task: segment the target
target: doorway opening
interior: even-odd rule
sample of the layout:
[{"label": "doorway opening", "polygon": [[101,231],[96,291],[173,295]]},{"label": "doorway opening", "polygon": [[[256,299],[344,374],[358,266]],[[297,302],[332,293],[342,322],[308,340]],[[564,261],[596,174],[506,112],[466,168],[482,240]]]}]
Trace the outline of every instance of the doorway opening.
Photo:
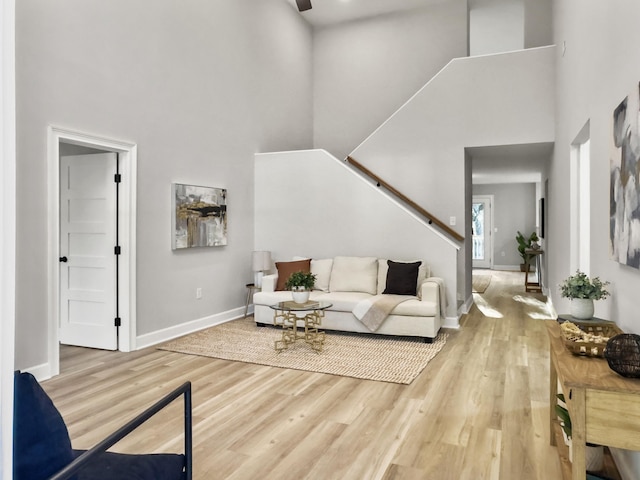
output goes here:
[{"label": "doorway opening", "polygon": [[[102,283],[109,286],[105,304],[112,303],[114,314],[112,331],[117,333],[117,349],[121,351],[135,351],[136,327],[135,307],[136,251],[136,178],[137,148],[134,144],[49,126],[48,137],[48,199],[50,207],[48,211],[49,239],[48,263],[49,319],[49,364],[50,376],[58,375],[60,370],[60,351],[62,314],[69,315],[68,295],[70,262],[64,262],[70,247],[84,254],[84,260],[94,261],[94,265],[76,261],[76,274],[79,282],[101,281],[101,276],[108,276]],[[98,203],[105,204],[104,208],[115,211],[116,207],[112,202],[117,202],[118,217],[113,216],[113,230],[117,232],[117,244],[109,247],[117,258],[117,267],[113,255],[109,261],[96,259],[91,251],[100,235],[90,230],[99,221],[93,221],[93,206]],[[115,190],[114,183],[119,181],[117,198],[113,196],[98,199],[88,196],[72,206],[62,204],[61,195],[76,195],[65,192],[70,182],[69,159],[75,161],[80,169],[73,183],[81,187],[86,182],[112,182],[104,189]],[[103,294],[96,288],[84,288],[84,302],[77,302],[71,306],[71,315],[91,317],[95,298]],[[77,218],[89,219],[84,228],[90,228],[83,235],[67,236],[61,241],[63,231],[71,213]],[[104,165],[111,159],[119,177],[112,176]],[[99,269],[102,263],[112,263],[109,267],[112,278]],[[88,330],[83,334],[87,337],[96,334]],[[94,348],[106,348],[97,341]],[[96,179],[96,172],[100,172],[103,179]],[[95,275],[92,280],[88,275]]]},{"label": "doorway opening", "polygon": [[590,222],[591,214],[590,203],[590,123],[588,120],[571,144],[570,159],[570,242],[571,248],[570,271],[580,270],[588,275],[590,270]]},{"label": "doorway opening", "polygon": [[492,207],[493,205],[493,195],[473,195],[471,216],[472,222],[472,268],[493,268],[493,245],[491,232],[493,227]]}]

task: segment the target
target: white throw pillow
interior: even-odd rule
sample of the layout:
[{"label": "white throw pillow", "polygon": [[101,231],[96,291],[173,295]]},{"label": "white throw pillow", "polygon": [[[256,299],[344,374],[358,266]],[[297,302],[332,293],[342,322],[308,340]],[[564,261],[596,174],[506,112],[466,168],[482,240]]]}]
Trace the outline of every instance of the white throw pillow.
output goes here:
[{"label": "white throw pillow", "polygon": [[[388,267],[387,259],[378,259],[378,268],[377,291],[377,295],[382,294],[386,287],[386,282]],[[430,268],[423,261],[419,268],[416,288],[418,296],[420,295],[420,287],[423,281],[430,276]],[[392,260],[399,263],[414,263],[420,260],[406,261],[402,261]]]},{"label": "white throw pillow", "polygon": [[[319,259],[317,260],[311,259],[310,270],[312,274],[316,275],[316,279],[314,287],[314,290],[318,290],[328,292],[333,261],[332,257],[327,259]],[[310,258],[308,257],[293,256],[293,260],[304,260]]]},{"label": "white throw pillow", "polygon": [[329,258],[330,259],[325,259],[311,260],[311,273],[316,275],[316,280],[314,289],[326,292],[330,291],[329,290],[329,286],[333,263],[333,259]]},{"label": "white throw pillow", "polygon": [[334,258],[331,274],[329,288],[331,292],[361,292],[375,295],[377,290],[377,281],[378,265],[377,258],[373,257],[342,257],[338,256]]}]

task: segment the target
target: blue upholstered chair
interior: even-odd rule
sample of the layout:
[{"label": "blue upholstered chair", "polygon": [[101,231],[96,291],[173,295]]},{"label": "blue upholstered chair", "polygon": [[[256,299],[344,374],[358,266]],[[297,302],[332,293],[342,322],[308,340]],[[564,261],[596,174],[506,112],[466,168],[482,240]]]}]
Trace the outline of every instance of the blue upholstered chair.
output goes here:
[{"label": "blue upholstered chair", "polygon": [[[14,480],[125,480],[191,480],[192,475],[191,402],[191,383],[187,382],[166,396],[94,447],[87,451],[73,450],[64,420],[47,394],[31,374],[16,372],[14,376]],[[114,453],[105,451],[180,396],[184,396],[185,416],[185,454],[159,454],[135,455]]]}]

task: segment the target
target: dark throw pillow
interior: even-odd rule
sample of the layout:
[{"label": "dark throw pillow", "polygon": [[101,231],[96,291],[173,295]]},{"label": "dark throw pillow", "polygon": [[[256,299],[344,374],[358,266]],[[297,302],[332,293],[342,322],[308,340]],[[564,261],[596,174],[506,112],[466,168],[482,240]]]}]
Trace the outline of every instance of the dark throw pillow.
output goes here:
[{"label": "dark throw pillow", "polygon": [[388,268],[385,290],[381,293],[386,294],[409,295],[415,296],[416,292],[418,271],[422,261],[411,263],[401,263],[387,260]]},{"label": "dark throw pillow", "polygon": [[14,376],[14,452],[13,456],[14,466],[14,480],[33,480],[46,479],[52,476],[71,462],[74,458],[68,431],[62,417],[50,398],[31,374],[16,372]]},{"label": "dark throw pillow", "polygon": [[300,271],[304,273],[310,273],[310,267],[311,259],[307,259],[303,260],[286,262],[276,262],[275,265],[278,272],[278,278],[275,290],[280,291],[286,290],[285,284],[292,273]]}]

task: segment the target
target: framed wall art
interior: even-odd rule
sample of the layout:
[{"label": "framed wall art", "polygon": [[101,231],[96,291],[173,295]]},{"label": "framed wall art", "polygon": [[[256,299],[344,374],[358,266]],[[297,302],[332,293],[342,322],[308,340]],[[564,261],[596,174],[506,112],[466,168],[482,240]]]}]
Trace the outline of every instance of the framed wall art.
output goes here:
[{"label": "framed wall art", "polygon": [[172,188],[172,250],[197,247],[227,246],[227,190],[222,188],[208,187],[173,183]]},{"label": "framed wall art", "polygon": [[610,177],[610,255],[613,260],[637,269],[640,268],[640,180],[639,176],[640,162],[640,132],[638,122],[640,111],[640,83],[613,111],[611,135]]}]

